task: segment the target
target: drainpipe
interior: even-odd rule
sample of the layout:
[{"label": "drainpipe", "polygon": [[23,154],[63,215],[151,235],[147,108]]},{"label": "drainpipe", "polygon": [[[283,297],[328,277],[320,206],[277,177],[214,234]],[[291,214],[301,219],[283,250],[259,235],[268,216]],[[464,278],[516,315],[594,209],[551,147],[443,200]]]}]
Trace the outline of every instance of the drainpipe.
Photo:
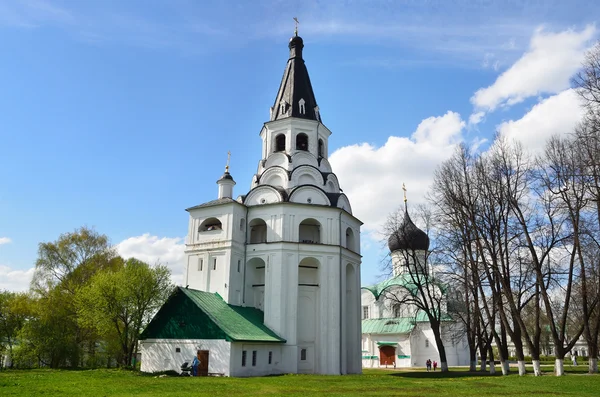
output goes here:
[{"label": "drainpipe", "polygon": [[343,279],[342,274],[342,232],[341,219],[343,211],[344,210],[340,210],[339,219],[339,268],[340,272],[339,287],[340,291],[339,294],[340,298],[339,303],[340,310],[339,323],[340,336],[339,349],[340,347],[339,356],[339,367],[340,375],[343,375],[342,366],[343,337],[342,316],[343,312],[342,308],[343,306],[343,302],[342,279]]}]

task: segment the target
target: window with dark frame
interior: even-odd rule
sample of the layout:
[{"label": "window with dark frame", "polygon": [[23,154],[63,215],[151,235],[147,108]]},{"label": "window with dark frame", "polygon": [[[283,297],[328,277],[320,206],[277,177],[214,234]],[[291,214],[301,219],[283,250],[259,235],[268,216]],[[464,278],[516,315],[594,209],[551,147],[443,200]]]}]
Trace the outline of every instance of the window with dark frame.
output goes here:
[{"label": "window with dark frame", "polygon": [[257,358],[257,352],[255,349],[252,353],[252,366],[256,366]]},{"label": "window with dark frame", "polygon": [[308,151],[308,136],[305,134],[301,133],[296,136],[296,149],[299,150]]},{"label": "window with dark frame", "polygon": [[367,306],[363,306],[363,319],[368,319],[369,317],[369,307]]},{"label": "window with dark frame", "polygon": [[280,134],[276,136],[276,146],[275,150],[276,152],[285,151],[286,142],[286,138],[284,134]]},{"label": "window with dark frame", "polygon": [[238,260],[237,267],[237,272],[239,273],[241,270],[241,260]]},{"label": "window with dark frame", "polygon": [[246,365],[246,361],[247,353],[244,349],[244,351],[242,351],[242,367],[245,367]]},{"label": "window with dark frame", "polygon": [[175,349],[176,353],[180,353],[181,351],[182,350],[178,347]]},{"label": "window with dark frame", "polygon": [[307,351],[307,349],[301,349],[300,356],[301,361],[306,361]]},{"label": "window with dark frame", "polygon": [[200,259],[199,262],[199,271],[202,271],[203,269],[203,259]]},{"label": "window with dark frame", "polygon": [[272,364],[272,351],[269,351],[268,358],[268,364]]},{"label": "window with dark frame", "polygon": [[213,261],[213,270],[216,270],[217,264],[217,258],[214,258]]}]

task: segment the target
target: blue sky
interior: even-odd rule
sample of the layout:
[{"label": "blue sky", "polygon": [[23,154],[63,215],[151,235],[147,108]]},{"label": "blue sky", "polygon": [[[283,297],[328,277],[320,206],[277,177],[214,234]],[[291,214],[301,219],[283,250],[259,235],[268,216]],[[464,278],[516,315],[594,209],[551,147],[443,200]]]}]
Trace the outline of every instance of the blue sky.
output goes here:
[{"label": "blue sky", "polygon": [[422,203],[436,165],[450,154],[455,144],[463,140],[483,149],[496,132],[521,140],[533,152],[553,133],[567,133],[579,119],[579,106],[569,83],[585,52],[599,37],[597,26],[600,4],[593,1],[295,1],[229,1],[155,0],[99,1],[0,0],[0,289],[22,290],[27,288],[37,254],[37,245],[86,224],[109,236],[122,254],[170,264],[176,282],[183,272],[182,249],[188,221],[185,208],[214,199],[229,149],[232,153],[231,172],[237,182],[234,195],[247,193],[260,156],[259,128],[267,120],[288,56],[287,43],[294,29],[292,17],[300,19],[299,32],[305,43],[304,55],[325,125],[334,132],[330,139],[331,162],[358,218],[364,221],[362,283],[372,283],[380,276],[379,263],[385,254],[377,230],[387,214],[401,204],[401,183],[408,185],[410,204]]}]

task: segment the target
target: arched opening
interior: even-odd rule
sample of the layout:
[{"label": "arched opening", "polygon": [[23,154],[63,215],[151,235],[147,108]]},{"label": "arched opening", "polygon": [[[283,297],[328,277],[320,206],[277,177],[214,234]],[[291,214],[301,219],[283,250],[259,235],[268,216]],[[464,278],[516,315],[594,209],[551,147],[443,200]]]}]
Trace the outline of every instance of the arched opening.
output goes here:
[{"label": "arched opening", "polygon": [[216,230],[222,230],[222,225],[221,221],[217,218],[208,218],[202,222],[198,229],[199,232],[211,231]]},{"label": "arched opening", "polygon": [[322,139],[319,139],[318,142],[318,157],[324,157],[324,144]]},{"label": "arched opening", "polygon": [[277,152],[286,150],[286,138],[284,134],[278,134],[275,139],[275,151]]},{"label": "arched opening", "polygon": [[267,242],[267,226],[264,220],[260,218],[257,218],[252,220],[249,224],[249,243],[252,244],[263,243]]},{"label": "arched opening", "polygon": [[320,263],[315,257],[308,257],[301,260],[298,265],[298,291],[297,314],[297,340],[299,352],[298,353],[298,371],[302,373],[313,373],[315,369],[315,356],[316,358],[315,344],[317,340],[319,325],[319,271]]},{"label": "arched opening", "polygon": [[319,262],[314,258],[305,258],[299,263],[298,272],[298,284],[301,286],[307,286],[318,287],[319,285],[318,280]]},{"label": "arched opening", "polygon": [[246,277],[246,305],[254,307],[261,310],[264,310],[264,300],[266,263],[260,258],[252,258],[247,262],[245,267]]},{"label": "arched opening", "polygon": [[321,242],[320,230],[321,226],[317,220],[309,218],[302,221],[299,226],[299,242],[304,243],[309,243],[320,244]]},{"label": "arched opening", "polygon": [[355,245],[355,241],[354,234],[353,230],[349,227],[346,230],[346,243],[345,247],[350,250],[356,252],[357,252]]},{"label": "arched opening", "polygon": [[301,133],[296,136],[296,149],[298,150],[302,150],[307,151],[308,149],[308,137],[305,133]]}]

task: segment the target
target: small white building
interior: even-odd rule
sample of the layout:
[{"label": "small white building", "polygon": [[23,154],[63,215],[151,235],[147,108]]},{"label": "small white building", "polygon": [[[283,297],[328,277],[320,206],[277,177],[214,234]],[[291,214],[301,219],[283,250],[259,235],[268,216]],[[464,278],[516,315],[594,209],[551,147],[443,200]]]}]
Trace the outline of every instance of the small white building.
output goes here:
[{"label": "small white building", "polygon": [[[402,294],[417,294],[415,281],[424,273],[429,271],[426,265],[426,253],[429,248],[429,237],[413,223],[406,208],[404,219],[397,231],[390,236],[388,244],[391,253],[393,274],[391,278],[372,286],[363,287],[361,297],[362,313],[362,367],[424,367],[427,360],[440,362],[439,354],[432,329],[427,316],[413,305],[403,303]],[[466,335],[462,331],[462,325],[444,314],[441,328],[448,366],[469,365],[469,352]],[[441,287],[434,286],[435,293],[443,297],[444,292]],[[445,304],[442,304],[442,314],[445,310]]]},{"label": "small white building", "polygon": [[[250,376],[285,373],[345,374],[361,373],[360,331],[360,221],[353,216],[350,204],[328,162],[328,140],[331,132],[323,123],[302,55],[303,41],[296,35],[289,42],[290,55],[268,122],[261,128],[262,150],[256,174],[252,178],[250,191],[233,200],[234,181],[227,166],[225,173],[218,181],[218,199],[186,209],[189,215],[184,283],[158,313],[141,337],[142,371],[178,370],[180,365],[197,354],[201,362],[209,365],[203,372],[224,374],[230,376]],[[177,308],[181,304],[191,310],[183,312]]]}]

